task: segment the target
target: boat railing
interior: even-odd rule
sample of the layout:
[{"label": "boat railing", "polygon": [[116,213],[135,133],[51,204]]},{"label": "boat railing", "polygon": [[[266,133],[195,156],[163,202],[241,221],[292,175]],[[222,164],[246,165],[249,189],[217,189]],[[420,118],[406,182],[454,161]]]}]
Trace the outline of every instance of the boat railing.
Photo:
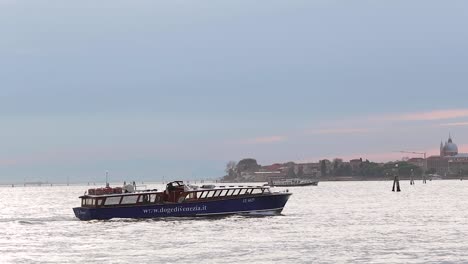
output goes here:
[{"label": "boat railing", "polygon": [[221,186],[221,188],[216,189],[208,189],[196,190],[185,192],[185,197],[182,199],[186,201],[196,200],[213,199],[230,197],[248,195],[260,195],[266,193],[270,193],[270,189],[266,187],[245,187],[223,188],[225,186]]}]

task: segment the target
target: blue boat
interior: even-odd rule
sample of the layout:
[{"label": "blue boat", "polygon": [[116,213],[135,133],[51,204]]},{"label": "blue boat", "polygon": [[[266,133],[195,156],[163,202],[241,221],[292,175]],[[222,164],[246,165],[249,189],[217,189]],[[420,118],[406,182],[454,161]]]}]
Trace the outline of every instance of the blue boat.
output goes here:
[{"label": "blue boat", "polygon": [[90,189],[87,194],[80,196],[81,202],[81,207],[72,208],[76,216],[81,220],[103,220],[115,218],[146,218],[179,217],[214,216],[238,214],[259,215],[271,215],[280,214],[291,195],[289,192],[272,192],[268,186],[205,186],[199,187],[185,185],[181,180],[167,183],[165,191],[150,190],[136,191],[132,187],[116,188]]}]

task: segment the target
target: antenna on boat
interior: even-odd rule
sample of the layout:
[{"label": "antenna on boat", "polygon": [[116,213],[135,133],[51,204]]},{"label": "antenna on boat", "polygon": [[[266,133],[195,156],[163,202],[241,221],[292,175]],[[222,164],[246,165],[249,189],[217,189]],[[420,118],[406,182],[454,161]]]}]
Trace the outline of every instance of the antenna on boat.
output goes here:
[{"label": "antenna on boat", "polygon": [[106,187],[109,187],[108,176],[109,172],[110,171],[106,170]]}]

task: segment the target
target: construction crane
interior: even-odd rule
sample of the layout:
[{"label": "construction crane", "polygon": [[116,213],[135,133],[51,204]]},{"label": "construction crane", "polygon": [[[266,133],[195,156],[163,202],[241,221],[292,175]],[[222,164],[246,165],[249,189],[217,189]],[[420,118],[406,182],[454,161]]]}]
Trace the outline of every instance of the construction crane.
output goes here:
[{"label": "construction crane", "polygon": [[423,155],[424,158],[423,169],[425,172],[427,169],[427,163],[426,154],[428,153],[424,152],[408,151],[399,151],[397,152],[403,153],[414,154]]},{"label": "construction crane", "polygon": [[408,151],[399,151],[397,152],[403,153],[416,154],[423,155],[425,160],[426,158],[426,152],[422,152]]}]

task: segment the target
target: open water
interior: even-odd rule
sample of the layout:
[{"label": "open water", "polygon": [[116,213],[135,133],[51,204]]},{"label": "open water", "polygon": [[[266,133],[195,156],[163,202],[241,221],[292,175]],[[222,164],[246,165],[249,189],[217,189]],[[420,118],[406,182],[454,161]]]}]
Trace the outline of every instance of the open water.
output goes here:
[{"label": "open water", "polygon": [[302,187],[288,188],[293,194],[281,216],[265,217],[249,217],[235,216],[215,218],[173,218],[158,220],[117,220],[84,222],[75,219],[71,208],[79,205],[78,196],[84,193],[88,186],[0,188],[0,263],[468,263],[468,181],[432,181],[425,185],[418,181],[414,187],[403,181],[401,194],[391,192],[392,182],[321,182],[318,187]]}]

